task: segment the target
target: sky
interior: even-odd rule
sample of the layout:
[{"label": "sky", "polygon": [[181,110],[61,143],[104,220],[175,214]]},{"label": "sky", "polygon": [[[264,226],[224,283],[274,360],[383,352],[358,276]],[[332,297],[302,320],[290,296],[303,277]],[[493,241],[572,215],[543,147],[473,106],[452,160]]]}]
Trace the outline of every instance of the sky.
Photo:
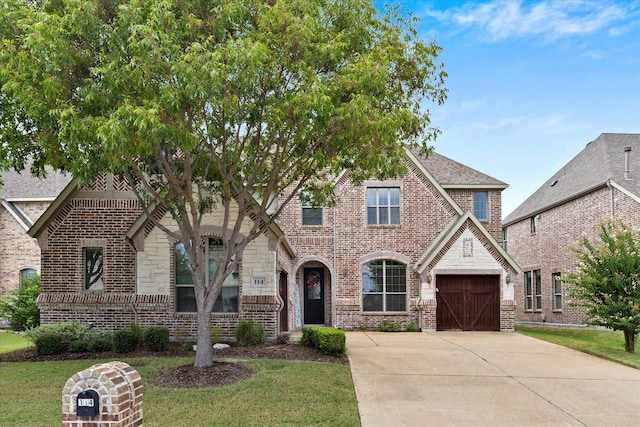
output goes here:
[{"label": "sky", "polygon": [[640,1],[636,0],[552,0],[530,1],[508,0],[480,1],[402,1],[375,1],[377,8],[384,3],[399,5],[420,19],[418,30],[424,41],[435,40],[444,49],[439,58],[449,76],[446,83],[448,98],[443,106],[429,105],[433,124],[443,132],[433,144],[435,151],[509,184],[503,195],[503,218],[508,215],[557,171],[602,133],[640,133]]}]

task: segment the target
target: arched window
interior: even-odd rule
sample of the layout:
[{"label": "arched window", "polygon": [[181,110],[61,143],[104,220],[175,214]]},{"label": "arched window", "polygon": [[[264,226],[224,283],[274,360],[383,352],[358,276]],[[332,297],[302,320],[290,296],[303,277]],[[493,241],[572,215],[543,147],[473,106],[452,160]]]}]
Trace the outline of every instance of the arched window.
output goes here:
[{"label": "arched window", "polygon": [[[175,258],[174,263],[176,298],[176,311],[181,312],[196,312],[197,310],[192,274],[183,243],[178,243],[175,247]],[[232,312],[238,312],[239,276],[237,269],[224,281],[222,289],[214,305],[213,312],[227,313]],[[205,272],[205,281],[209,281],[211,277],[215,274],[216,263],[219,262],[219,258],[222,251],[222,240],[218,238],[208,238],[208,243],[205,247],[208,266]]]},{"label": "arched window", "polygon": [[26,281],[37,276],[37,272],[35,269],[31,268],[27,268],[20,270],[19,276],[20,282],[20,287],[23,288],[26,286]]},{"label": "arched window", "polygon": [[362,272],[363,311],[384,312],[401,312],[406,311],[406,265],[396,261],[388,260],[378,260],[364,264]]}]

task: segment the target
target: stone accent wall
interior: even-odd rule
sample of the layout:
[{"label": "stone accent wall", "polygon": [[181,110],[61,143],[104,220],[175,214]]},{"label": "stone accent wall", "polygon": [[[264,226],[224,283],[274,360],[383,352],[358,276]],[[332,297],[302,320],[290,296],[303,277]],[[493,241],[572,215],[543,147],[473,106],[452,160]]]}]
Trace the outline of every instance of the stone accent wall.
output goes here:
[{"label": "stone accent wall", "polygon": [[[65,384],[62,397],[62,426],[67,427],[134,427],[143,425],[143,385],[142,380],[138,372],[126,363],[114,361],[107,363],[94,365],[86,370],[74,374]],[[77,417],[77,397],[82,391],[93,390],[99,394],[99,414],[94,417]]]},{"label": "stone accent wall", "polygon": [[563,285],[563,309],[557,311],[553,310],[553,293],[552,274],[574,270],[576,259],[570,248],[576,245],[580,236],[585,235],[593,242],[597,241],[600,221],[614,215],[636,230],[640,230],[640,203],[617,189],[605,186],[574,200],[540,213],[537,222],[537,232],[532,234],[530,228],[530,217],[508,226],[507,230],[508,252],[524,271],[541,270],[542,288],[542,310],[524,311],[524,275],[520,274],[513,279],[517,306],[515,313],[515,320],[521,322],[538,322],[568,324],[582,324],[585,318],[585,308],[570,305],[575,302],[568,295],[569,285]]},{"label": "stone accent wall", "polygon": [[[40,274],[40,248],[36,240],[30,237],[27,232],[5,208],[0,205],[0,298],[9,294],[19,286],[20,280],[20,270],[32,268]],[[16,204],[32,221],[36,221],[50,204],[46,202],[16,202]]]}]

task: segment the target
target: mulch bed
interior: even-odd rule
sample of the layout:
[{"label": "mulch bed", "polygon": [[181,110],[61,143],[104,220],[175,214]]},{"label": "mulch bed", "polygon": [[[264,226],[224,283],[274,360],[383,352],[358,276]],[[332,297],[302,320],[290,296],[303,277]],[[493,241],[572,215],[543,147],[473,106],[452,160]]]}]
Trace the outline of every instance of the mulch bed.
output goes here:
[{"label": "mulch bed", "polygon": [[[347,356],[336,357],[320,353],[317,349],[297,344],[262,344],[262,345],[242,347],[234,346],[219,350],[213,350],[213,357],[216,362],[211,368],[196,368],[192,365],[185,365],[166,369],[155,374],[149,378],[149,383],[158,387],[174,389],[185,388],[220,387],[248,379],[254,375],[254,371],[247,367],[233,362],[242,360],[257,359],[277,359],[349,364]],[[8,353],[0,354],[0,362],[32,362],[93,359],[113,360],[148,357],[171,357],[194,356],[195,352],[185,351],[180,344],[172,343],[168,351],[160,352],[154,352],[143,350],[125,354],[113,352],[93,353],[65,353],[56,355],[44,356],[37,355],[34,348],[24,349]]]}]

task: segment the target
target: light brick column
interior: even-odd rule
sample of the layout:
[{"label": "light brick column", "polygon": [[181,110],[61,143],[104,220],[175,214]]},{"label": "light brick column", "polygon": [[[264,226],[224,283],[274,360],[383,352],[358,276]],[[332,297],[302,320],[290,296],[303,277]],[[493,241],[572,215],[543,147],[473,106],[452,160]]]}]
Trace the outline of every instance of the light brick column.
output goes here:
[{"label": "light brick column", "polygon": [[[63,390],[62,405],[62,427],[126,427],[141,426],[143,418],[143,384],[139,373],[126,363],[114,361],[108,363],[95,365],[83,371],[77,373],[67,380]],[[99,414],[94,417],[77,417],[77,397],[82,391],[93,390],[99,394]]]}]

